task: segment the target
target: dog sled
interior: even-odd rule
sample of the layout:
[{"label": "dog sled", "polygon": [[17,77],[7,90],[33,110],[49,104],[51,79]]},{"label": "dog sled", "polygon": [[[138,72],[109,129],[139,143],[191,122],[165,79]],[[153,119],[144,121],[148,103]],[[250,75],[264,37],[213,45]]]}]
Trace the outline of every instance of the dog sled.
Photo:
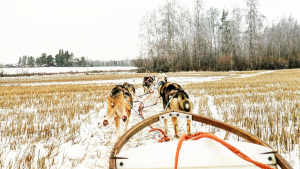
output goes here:
[{"label": "dog sled", "polygon": [[[271,168],[292,169],[291,165],[279,154],[275,151],[266,143],[259,138],[243,130],[225,123],[202,116],[182,111],[166,111],[144,120],[134,126],[122,135],[117,141],[111,151],[109,162],[109,169],[142,169],[159,168],[163,169],[178,168],[232,168]],[[210,137],[209,133],[201,133],[193,136],[192,140],[184,141],[188,136],[183,137],[178,140],[141,146],[125,151],[120,152],[122,148],[127,141],[134,135],[146,127],[154,123],[167,118],[174,117],[174,116],[199,122],[219,128],[236,135],[248,141],[247,142],[216,140],[219,138]],[[207,134],[210,139],[194,139],[197,138],[205,137]]]}]

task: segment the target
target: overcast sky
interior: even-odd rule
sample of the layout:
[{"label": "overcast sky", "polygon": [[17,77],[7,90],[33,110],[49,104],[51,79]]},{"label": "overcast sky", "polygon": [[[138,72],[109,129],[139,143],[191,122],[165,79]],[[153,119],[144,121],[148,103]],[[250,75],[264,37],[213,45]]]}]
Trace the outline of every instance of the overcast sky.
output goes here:
[{"label": "overcast sky", "polygon": [[[24,55],[38,57],[43,53],[54,56],[58,53],[59,49],[63,49],[74,53],[76,58],[84,56],[94,60],[110,60],[131,59],[137,57],[139,53],[138,43],[139,24],[143,15],[149,11],[155,9],[164,4],[165,0],[0,0],[0,63],[6,64],[11,63],[17,63],[19,58]],[[259,0],[260,6],[260,12],[266,16],[269,22],[280,19],[283,16],[291,15],[298,20],[300,20],[300,0]],[[244,7],[244,0],[204,0],[204,4],[206,10],[213,6],[222,10],[223,7],[230,9],[235,5],[240,7]],[[192,7],[193,0],[178,0],[177,3]]]}]

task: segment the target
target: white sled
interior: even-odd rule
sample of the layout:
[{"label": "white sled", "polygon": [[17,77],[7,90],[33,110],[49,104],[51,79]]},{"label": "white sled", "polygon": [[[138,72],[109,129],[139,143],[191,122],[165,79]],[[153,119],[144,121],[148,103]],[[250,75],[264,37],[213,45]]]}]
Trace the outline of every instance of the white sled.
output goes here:
[{"label": "white sled", "polygon": [[[126,142],[135,134],[144,128],[166,117],[170,114],[174,115],[175,112],[178,117],[182,117],[191,118],[192,120],[200,122],[220,128],[237,135],[248,141],[249,142],[227,141],[226,142],[238,149],[253,160],[271,167],[276,168],[280,167],[282,169],[292,169],[291,165],[279,154],[274,151],[271,147],[260,139],[243,130],[240,129],[222,122],[198,115],[180,111],[167,111],[146,119],[134,126],[121,136],[114,146],[111,152],[109,164],[109,169],[148,169],[152,168],[169,169],[174,168],[175,162],[175,157],[177,148],[178,140],[169,142],[157,143],[142,146],[125,151],[120,152],[121,149]],[[199,140],[189,140],[183,142],[179,153],[178,168],[185,168],[189,169],[204,168],[228,169],[232,168],[237,169],[241,168],[246,169],[260,168],[258,166],[243,159],[238,156],[218,142],[214,140],[204,138]]]}]

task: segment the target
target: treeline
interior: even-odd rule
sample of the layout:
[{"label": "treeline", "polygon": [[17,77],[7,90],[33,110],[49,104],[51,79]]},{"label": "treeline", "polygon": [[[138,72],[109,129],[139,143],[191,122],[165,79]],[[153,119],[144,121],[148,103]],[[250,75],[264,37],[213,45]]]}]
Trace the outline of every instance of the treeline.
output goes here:
[{"label": "treeline", "polygon": [[28,56],[24,55],[24,56],[19,58],[19,63],[18,61],[19,66],[24,67],[33,67],[37,66],[38,67],[53,66],[64,67],[62,66],[69,67],[80,67],[87,66],[87,61],[85,57],[81,57],[81,58],[74,57],[74,54],[67,51],[65,51],[62,49],[60,49],[58,54],[54,55],[56,56],[54,57],[51,55],[47,55],[46,53],[42,53],[40,57],[35,58],[31,56]]},{"label": "treeline", "polygon": [[89,64],[95,67],[110,66],[132,66],[130,67],[134,66],[134,65],[131,60],[127,59],[123,60],[113,60],[105,61],[107,60],[98,61],[100,60],[94,61],[89,61]]},{"label": "treeline", "polygon": [[52,55],[47,55],[46,53],[42,53],[40,57],[35,58],[31,56],[28,56],[24,55],[24,56],[19,58],[18,67],[36,67],[34,66],[41,67],[51,66],[66,67],[82,67],[91,66],[89,67],[98,66],[133,66],[133,64],[130,60],[126,59],[127,60],[113,61],[114,60],[108,61],[98,61],[88,60],[83,56],[79,58],[75,57],[73,53],[69,53],[68,51],[64,51],[63,49],[60,49],[58,54],[56,54],[54,58]]},{"label": "treeline", "polygon": [[231,11],[224,9],[220,11],[216,8],[212,7],[207,10],[204,9],[202,0],[195,0],[192,12],[186,7],[182,6],[175,1],[177,0],[168,1],[162,7],[147,14],[143,18],[140,25],[141,29],[140,36],[141,44],[139,57],[133,61],[134,65],[142,72],[146,71],[153,72],[166,71],[213,70],[219,71],[224,70],[243,70],[296,68],[300,68],[300,26],[292,16],[288,17],[284,17],[277,23],[273,23],[270,25],[265,25],[267,18],[262,15],[258,9],[259,5],[257,0],[246,0],[246,9],[234,7]]}]

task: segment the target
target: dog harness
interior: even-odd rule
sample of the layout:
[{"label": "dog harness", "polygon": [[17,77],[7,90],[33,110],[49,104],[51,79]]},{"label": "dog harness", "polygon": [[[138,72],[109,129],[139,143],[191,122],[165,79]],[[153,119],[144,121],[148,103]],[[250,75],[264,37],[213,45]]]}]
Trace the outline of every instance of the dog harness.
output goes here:
[{"label": "dog harness", "polygon": [[146,80],[144,78],[143,85],[143,86],[147,86],[148,87],[152,84],[154,80],[153,77],[149,76]]},{"label": "dog harness", "polygon": [[[115,94],[120,92],[121,90],[122,92],[124,96],[124,97],[129,96],[131,101],[132,99],[132,95],[127,88],[122,85],[117,85],[117,86],[113,88],[110,94],[112,96]],[[133,91],[132,91],[133,93],[135,92]]]}]

